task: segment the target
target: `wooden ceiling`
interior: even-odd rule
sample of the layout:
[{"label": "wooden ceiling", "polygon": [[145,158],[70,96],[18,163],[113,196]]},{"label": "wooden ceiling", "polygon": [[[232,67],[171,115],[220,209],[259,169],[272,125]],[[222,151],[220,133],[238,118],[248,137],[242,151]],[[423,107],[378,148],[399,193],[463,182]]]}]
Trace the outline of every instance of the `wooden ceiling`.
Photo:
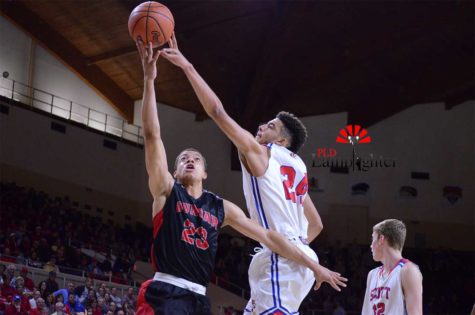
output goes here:
[{"label": "wooden ceiling", "polygon": [[[287,1],[277,0],[255,1],[187,1],[161,1],[173,12],[176,24],[176,32],[180,48],[218,95],[229,113],[247,128],[254,128],[258,122],[271,118],[278,110],[289,110],[300,116],[314,115],[348,111],[350,121],[368,126],[415,103],[443,101],[450,107],[468,99],[474,99],[474,1]],[[33,36],[99,92],[130,122],[133,118],[133,101],[141,98],[143,85],[140,61],[127,29],[128,14],[142,1],[108,0],[15,0],[1,2],[2,14]],[[180,70],[164,60],[160,60],[157,97],[163,103],[195,113],[198,120],[206,117],[186,78]]]}]

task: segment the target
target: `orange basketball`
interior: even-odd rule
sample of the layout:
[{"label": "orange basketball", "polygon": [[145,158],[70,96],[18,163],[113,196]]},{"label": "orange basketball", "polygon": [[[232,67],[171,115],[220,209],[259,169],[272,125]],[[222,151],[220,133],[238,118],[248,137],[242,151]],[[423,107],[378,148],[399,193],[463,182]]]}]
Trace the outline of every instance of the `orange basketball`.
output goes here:
[{"label": "orange basketball", "polygon": [[140,4],[132,11],[129,17],[128,24],[129,33],[134,40],[135,41],[140,38],[145,44],[152,42],[153,49],[154,48],[164,45],[170,39],[174,29],[174,19],[172,13],[167,7],[160,3],[152,1],[148,1]]}]

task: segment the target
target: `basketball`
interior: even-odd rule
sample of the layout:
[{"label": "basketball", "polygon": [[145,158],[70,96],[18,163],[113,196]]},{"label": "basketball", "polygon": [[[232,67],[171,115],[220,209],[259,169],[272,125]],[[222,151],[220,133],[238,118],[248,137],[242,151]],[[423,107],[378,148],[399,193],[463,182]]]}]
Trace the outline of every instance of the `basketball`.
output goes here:
[{"label": "basketball", "polygon": [[141,4],[134,8],[129,17],[128,24],[129,33],[134,41],[141,39],[146,44],[152,42],[153,48],[159,47],[165,44],[170,39],[174,29],[174,19],[172,13],[167,7],[160,3],[152,1],[141,3]]}]

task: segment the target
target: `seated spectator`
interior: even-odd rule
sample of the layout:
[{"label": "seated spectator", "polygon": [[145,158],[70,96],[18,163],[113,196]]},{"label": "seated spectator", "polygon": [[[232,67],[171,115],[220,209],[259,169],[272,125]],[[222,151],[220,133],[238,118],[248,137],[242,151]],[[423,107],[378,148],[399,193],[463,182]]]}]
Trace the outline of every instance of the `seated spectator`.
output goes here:
[{"label": "seated spectator", "polygon": [[86,311],[85,310],[84,306],[80,303],[78,298],[76,294],[69,294],[67,303],[65,305],[70,314],[82,313]]},{"label": "seated spectator", "polygon": [[98,309],[100,310],[103,315],[107,313],[108,309],[107,305],[105,303],[105,299],[102,297],[98,297],[97,301],[98,305]]},{"label": "seated spectator", "polygon": [[40,295],[47,303],[49,293],[47,287],[47,282],[45,281],[41,281],[38,286],[38,290],[40,291]]},{"label": "seated spectator", "polygon": [[41,297],[36,301],[36,305],[37,307],[30,310],[29,314],[32,315],[41,315],[43,310],[46,310],[48,314],[49,312],[49,310],[46,305],[45,300],[44,301]]},{"label": "seated spectator", "polygon": [[61,289],[56,291],[51,294],[56,298],[56,296],[61,295],[59,294],[63,295],[63,301],[68,301],[68,298],[70,294],[75,294],[75,287],[73,283],[71,282],[69,282],[66,289]]},{"label": "seated spectator", "polygon": [[126,294],[123,297],[123,305],[128,304],[129,306],[130,307],[134,309],[136,308],[136,298],[134,295],[134,289],[131,287],[130,286],[127,290]]},{"label": "seated spectator", "polygon": [[15,295],[11,304],[7,307],[6,307],[4,315],[28,315],[29,311],[29,309],[28,308],[24,308],[21,297],[19,295]]},{"label": "seated spectator", "polygon": [[117,310],[117,304],[116,306],[115,302],[111,301],[109,304],[109,311],[113,312],[111,313],[114,314],[115,314]]},{"label": "seated spectator", "polygon": [[56,258],[55,256],[51,256],[50,258],[43,267],[44,270],[48,272],[55,272],[55,273],[59,272],[58,266],[56,264]]},{"label": "seated spectator", "polygon": [[66,314],[64,310],[65,307],[63,303],[62,302],[58,302],[56,303],[54,309],[56,311],[51,314],[53,315],[64,315]]},{"label": "seated spectator", "polygon": [[121,308],[122,306],[122,300],[117,294],[117,289],[116,287],[112,287],[111,290],[110,297],[112,301],[116,304],[117,308]]},{"label": "seated spectator", "polygon": [[[34,290],[33,293],[32,297],[29,300],[31,310],[37,308],[37,302],[38,298],[41,298],[41,295],[39,290]],[[45,301],[44,298],[43,301]]]},{"label": "seated spectator", "polygon": [[43,268],[43,264],[39,259],[38,255],[36,251],[32,251],[30,257],[29,256],[26,260],[26,264],[31,267],[42,269]]},{"label": "seated spectator", "polygon": [[49,295],[51,293],[59,290],[59,286],[57,282],[56,281],[56,272],[54,271],[50,271],[48,277],[48,278],[46,281],[46,289]]},{"label": "seated spectator", "polygon": [[13,264],[9,264],[7,267],[5,274],[4,272],[5,277],[4,278],[4,284],[8,284],[10,286],[14,288],[15,286],[15,278],[16,266]]},{"label": "seated spectator", "polygon": [[25,288],[32,292],[34,291],[34,287],[35,287],[34,283],[32,279],[28,277],[28,268],[26,267],[22,267],[20,273],[20,274],[24,281]]},{"label": "seated spectator", "polygon": [[79,297],[79,301],[80,303],[84,303],[89,294],[89,291],[94,291],[93,286],[94,288],[94,283],[92,278],[88,277],[85,281],[85,284],[77,287],[75,290],[76,295]]}]

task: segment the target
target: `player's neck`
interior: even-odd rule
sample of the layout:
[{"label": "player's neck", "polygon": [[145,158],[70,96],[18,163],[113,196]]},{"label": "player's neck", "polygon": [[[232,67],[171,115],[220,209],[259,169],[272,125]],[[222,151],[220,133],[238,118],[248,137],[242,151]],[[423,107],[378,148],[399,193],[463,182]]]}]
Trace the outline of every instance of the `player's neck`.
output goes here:
[{"label": "player's neck", "polygon": [[388,247],[385,251],[383,260],[382,261],[384,267],[384,271],[386,272],[390,272],[398,262],[402,259],[402,255],[401,251]]},{"label": "player's neck", "polygon": [[185,188],[188,194],[194,198],[197,199],[202,195],[203,191],[202,183],[201,181],[199,182],[191,182],[187,183],[187,182],[182,183],[182,184]]}]

